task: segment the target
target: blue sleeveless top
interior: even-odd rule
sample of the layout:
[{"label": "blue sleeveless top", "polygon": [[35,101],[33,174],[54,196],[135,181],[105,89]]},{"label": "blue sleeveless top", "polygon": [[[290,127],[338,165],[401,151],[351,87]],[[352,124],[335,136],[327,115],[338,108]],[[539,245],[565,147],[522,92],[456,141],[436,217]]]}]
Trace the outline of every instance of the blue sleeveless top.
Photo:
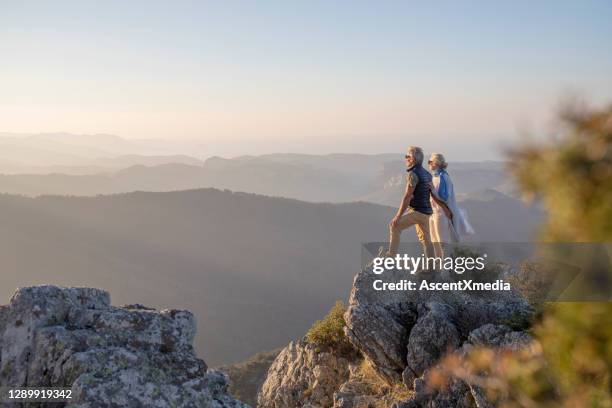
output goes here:
[{"label": "blue sleeveless top", "polygon": [[414,190],[412,198],[410,201],[409,206],[416,211],[429,215],[433,213],[430,201],[430,187],[432,180],[431,174],[420,165],[416,165],[409,169],[408,172],[414,172],[418,178],[418,182]]}]

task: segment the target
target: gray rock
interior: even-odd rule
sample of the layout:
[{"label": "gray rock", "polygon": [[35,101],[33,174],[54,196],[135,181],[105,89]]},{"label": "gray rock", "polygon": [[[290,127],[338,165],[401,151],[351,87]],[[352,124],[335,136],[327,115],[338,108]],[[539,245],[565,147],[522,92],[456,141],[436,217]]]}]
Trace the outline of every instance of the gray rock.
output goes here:
[{"label": "gray rock", "polygon": [[157,311],[143,307],[112,307],[108,293],[99,289],[83,288],[64,288],[53,286],[38,286],[19,289],[11,299],[10,304],[0,309],[0,385],[16,387],[60,387],[72,389],[72,407],[247,407],[227,394],[227,378],[221,373],[207,369],[205,362],[195,356],[192,345],[196,329],[194,316],[189,311],[173,310]]},{"label": "gray rock", "polygon": [[453,322],[454,312],[452,308],[446,304],[434,302],[424,304],[420,304],[418,309],[419,317],[416,323],[411,329],[408,341],[407,350],[407,366],[402,375],[403,382],[407,387],[411,388],[415,378],[420,377],[424,371],[435,364],[444,353],[450,352],[459,347],[461,341],[459,333]]},{"label": "gray rock", "polygon": [[496,294],[487,294],[487,296],[477,296],[466,293],[459,293],[454,301],[451,300],[450,304],[455,308],[457,317],[456,322],[459,329],[463,336],[467,336],[472,331],[486,324],[502,324],[510,327],[515,330],[524,330],[530,327],[534,314],[534,310],[524,298],[516,292],[512,291],[508,293],[504,292],[500,292]]},{"label": "gray rock", "polygon": [[[421,377],[414,379],[414,395],[411,400],[398,405],[399,408],[419,407],[423,406],[432,407],[464,407],[493,408],[494,406],[487,398],[484,391],[480,387],[456,379],[451,381],[450,387],[443,391],[429,391],[425,379],[427,375],[426,370]],[[464,354],[468,352],[475,346],[482,346],[517,351],[529,346],[534,340],[531,336],[524,332],[514,331],[506,325],[500,325],[486,324],[472,331],[458,352]]]},{"label": "gray rock", "polygon": [[334,403],[333,408],[364,408],[387,407],[393,402],[393,398],[389,393],[389,388],[383,386],[379,379],[371,376],[372,374],[369,370],[371,364],[364,360],[357,358],[349,364],[349,379],[344,383],[340,387],[334,395]]},{"label": "gray rock", "polygon": [[[461,291],[375,291],[372,285],[375,279],[382,279],[386,282],[398,282],[403,279],[413,279],[418,286],[423,278],[410,276],[400,271],[386,271],[383,276],[373,274],[371,270],[365,268],[355,277],[345,318],[346,324],[345,333],[356,349],[373,362],[377,372],[390,383],[404,382],[409,384],[427,368],[436,362],[447,349],[455,349],[474,330],[486,324],[503,324],[516,329],[528,328],[533,315],[533,309],[517,292],[473,293]],[[438,305],[430,316],[426,313],[433,304]],[[434,275],[426,279],[433,280],[441,278]],[[416,318],[423,319],[419,324]]]},{"label": "gray rock", "polygon": [[267,377],[258,395],[258,406],[264,408],[280,408],[313,407],[327,408],[333,406],[333,394],[349,377],[349,363],[344,357],[339,357],[332,353],[318,350],[313,346],[302,340],[296,342],[292,342],[279,353],[268,371]]},{"label": "gray rock", "polygon": [[[374,406],[390,406],[395,402],[397,407],[462,408],[488,407],[483,391],[460,380],[452,380],[448,389],[443,391],[431,391],[426,382],[426,372],[448,353],[463,353],[477,345],[518,349],[526,346],[532,339],[519,329],[528,327],[534,313],[527,302],[516,292],[414,291],[375,291],[372,285],[375,279],[382,279],[386,282],[397,282],[409,278],[414,280],[418,286],[423,278],[411,277],[400,271],[386,271],[384,276],[376,275],[366,268],[355,277],[345,317],[345,334],[358,353],[367,360],[377,375],[384,380],[385,392],[378,382],[377,392],[366,383],[371,380],[347,371],[345,363],[328,352],[320,353],[302,342],[292,343],[277,357],[259,394],[259,406],[263,408],[314,407],[329,407],[340,408],[364,408]],[[390,391],[402,385],[414,391],[409,401],[394,401],[398,396]],[[441,279],[436,274],[427,280]],[[349,366],[355,366],[355,361],[350,361]]]},{"label": "gray rock", "polygon": [[468,384],[469,388],[475,404],[477,408],[495,408],[495,405],[489,401],[484,392],[480,387],[473,384]]},{"label": "gray rock", "polygon": [[503,325],[486,324],[470,332],[467,342],[464,346],[464,348],[469,345],[476,346],[486,346],[513,350],[517,351],[526,347],[535,340],[528,334],[522,331],[513,331],[510,327]]},{"label": "gray rock", "polygon": [[413,396],[410,400],[394,404],[393,408],[421,408],[425,407],[430,408],[477,408],[476,404],[468,386],[463,381],[454,381],[450,383],[448,389],[443,392],[430,392],[424,384],[417,385],[418,379],[415,383],[415,392]]},{"label": "gray rock", "polygon": [[[496,349],[502,349],[516,351],[529,347],[535,340],[528,333],[520,331],[513,331],[510,327],[503,325],[486,324],[470,332],[467,340],[461,348],[461,353],[465,354],[477,346],[481,346],[490,347]],[[474,384],[467,384],[478,408],[493,408],[494,404],[489,401],[484,391],[479,387]]]},{"label": "gray rock", "polygon": [[[344,317],[346,322],[345,333],[350,342],[366,357],[373,362],[377,372],[390,383],[400,382],[402,373],[406,367],[406,346],[410,330],[417,317],[416,308],[417,304],[402,292],[394,293],[386,292],[386,296],[372,289],[372,282],[380,277],[364,270],[355,277],[350,295],[348,307]],[[389,271],[388,280],[401,279],[400,275],[394,276],[395,271]]]},{"label": "gray rock", "polygon": [[365,385],[361,381],[350,379],[350,380],[341,385],[338,391],[334,395],[334,403],[333,408],[369,408],[377,406],[377,402],[379,402],[379,398],[377,396],[369,395]]},{"label": "gray rock", "polygon": [[416,319],[416,313],[410,308],[402,308],[403,304],[393,306],[373,304],[365,305],[356,304],[350,306],[345,315],[346,326],[345,333],[349,340],[362,354],[375,363],[376,371],[390,382],[397,382],[401,380],[401,374],[406,367],[406,348],[410,327]]}]

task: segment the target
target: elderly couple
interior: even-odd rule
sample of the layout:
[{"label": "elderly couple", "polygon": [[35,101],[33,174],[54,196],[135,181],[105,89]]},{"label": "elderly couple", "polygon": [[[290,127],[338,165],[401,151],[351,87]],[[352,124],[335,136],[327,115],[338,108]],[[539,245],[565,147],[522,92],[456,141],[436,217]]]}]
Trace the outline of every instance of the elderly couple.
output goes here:
[{"label": "elderly couple", "polygon": [[433,153],[428,162],[433,175],[423,168],[423,150],[419,147],[411,146],[405,156],[406,165],[408,173],[406,190],[397,213],[390,223],[390,242],[388,252],[378,255],[389,256],[395,256],[398,249],[401,231],[415,225],[417,236],[423,247],[425,257],[444,257],[444,245],[453,242],[459,242],[460,236],[474,233],[464,214],[457,206],[452,182],[446,170],[447,164],[442,154]]}]

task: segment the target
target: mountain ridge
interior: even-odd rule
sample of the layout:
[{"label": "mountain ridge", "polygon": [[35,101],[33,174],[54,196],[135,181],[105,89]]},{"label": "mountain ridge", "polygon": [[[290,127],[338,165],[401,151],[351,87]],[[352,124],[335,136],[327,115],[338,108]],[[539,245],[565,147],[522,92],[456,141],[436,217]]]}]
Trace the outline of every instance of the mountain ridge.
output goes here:
[{"label": "mountain ridge", "polygon": [[[361,263],[361,243],[387,240],[388,223],[394,212],[393,208],[362,202],[339,204],[311,202],[215,189],[199,189],[173,192],[137,192],[89,197],[45,196],[34,198],[2,194],[0,198],[0,218],[4,231],[0,239],[0,255],[12,273],[3,275],[0,281],[1,296],[9,296],[5,289],[30,284],[50,283],[67,286],[95,286],[110,290],[121,303],[138,302],[160,308],[171,306],[192,310],[211,331],[196,339],[197,350],[213,357],[212,365],[242,360],[259,351],[273,349],[296,337],[325,312],[330,303],[346,295],[346,282],[352,278],[355,267]],[[499,217],[494,216],[500,203],[480,203],[472,222],[483,240],[525,241],[533,230],[535,214],[514,205],[520,220],[497,232]],[[415,233],[408,231],[402,236],[405,241],[416,241]]]}]

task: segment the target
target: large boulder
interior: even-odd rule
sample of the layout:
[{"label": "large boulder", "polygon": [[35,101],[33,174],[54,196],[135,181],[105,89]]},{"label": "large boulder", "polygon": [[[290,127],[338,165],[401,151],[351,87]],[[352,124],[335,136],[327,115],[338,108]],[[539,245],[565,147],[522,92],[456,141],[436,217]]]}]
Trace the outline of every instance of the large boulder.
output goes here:
[{"label": "large boulder", "polygon": [[269,369],[267,377],[258,395],[258,406],[262,408],[329,407],[333,405],[333,394],[349,377],[349,363],[347,359],[329,351],[318,350],[316,346],[309,344],[303,340],[292,342],[279,353]]},{"label": "large boulder", "polygon": [[403,304],[393,305],[383,305],[375,304],[363,305],[358,304],[351,306],[345,316],[346,325],[345,333],[351,343],[367,358],[374,363],[379,374],[390,382],[396,382],[401,380],[401,374],[406,366],[406,357],[407,351],[406,346],[411,327],[416,319],[416,313],[410,308],[403,308]]},{"label": "large boulder", "polygon": [[515,291],[502,292],[432,291],[419,290],[411,291],[376,291],[372,283],[379,278],[387,282],[399,282],[406,279],[413,280],[418,288],[424,279],[441,281],[442,277],[434,275],[426,278],[408,275],[404,271],[390,270],[383,275],[375,275],[370,268],[365,268],[355,277],[349,300],[349,305],[344,317],[346,322],[345,332],[352,345],[372,362],[378,373],[390,383],[404,382],[410,384],[445,353],[459,347],[467,339],[470,332],[486,324],[506,325],[518,330],[528,328],[533,316],[533,310],[527,301]]},{"label": "large boulder", "polygon": [[454,317],[454,310],[446,304],[434,302],[422,304],[418,308],[419,318],[410,331],[407,348],[407,366],[402,375],[404,384],[411,387],[415,378],[420,377],[424,371],[436,363],[442,355],[459,347],[461,340],[459,332],[453,321]]},{"label": "large boulder", "polygon": [[[486,407],[487,401],[482,390],[459,379],[451,380],[448,390],[434,392],[426,383],[427,374],[448,353],[465,353],[475,346],[484,346],[517,350],[528,345],[532,339],[521,330],[528,327],[534,313],[528,302],[515,292],[425,291],[376,291],[372,283],[378,279],[388,282],[399,282],[405,279],[412,279],[418,288],[424,279],[433,280],[445,279],[435,275],[427,277],[411,276],[396,270],[386,271],[384,276],[374,274],[367,267],[355,277],[347,310],[344,315],[344,333],[358,353],[348,362],[332,350],[319,350],[301,341],[292,343],[281,352],[270,368],[267,378],[259,394],[258,405],[263,408],[313,407],[358,408],[395,405],[404,408]],[[364,375],[354,368],[365,362],[374,375]]]},{"label": "large boulder", "polygon": [[417,315],[416,304],[404,296],[391,293],[386,296],[382,296],[372,289],[372,283],[376,276],[364,270],[354,278],[349,301],[349,305],[344,317],[346,324],[344,331],[349,340],[364,356],[372,362],[378,373],[390,383],[400,382],[402,373],[406,367],[407,342],[411,327],[416,321]]},{"label": "large boulder", "polygon": [[[447,388],[440,390],[428,386],[427,382],[429,369],[424,372],[422,376],[414,379],[413,385],[414,393],[409,400],[396,404],[395,408],[419,408],[424,406],[432,408],[452,408],[456,407],[471,408],[493,408],[494,404],[489,402],[484,391],[476,385],[462,380],[451,377]],[[475,347],[486,347],[498,351],[508,350],[517,351],[531,346],[535,340],[528,333],[521,331],[513,331],[510,327],[503,325],[486,324],[470,332],[467,339],[456,353],[464,356]]]},{"label": "large boulder", "polygon": [[192,344],[196,329],[194,316],[189,311],[175,310],[164,310],[160,312],[138,305],[119,307],[111,306],[109,293],[98,289],[84,288],[65,288],[53,286],[37,286],[18,289],[8,305],[0,307],[0,385],[14,387],[59,387],[72,389],[70,407],[247,407],[227,394],[227,378],[223,373],[207,369],[206,363],[195,355]]}]

